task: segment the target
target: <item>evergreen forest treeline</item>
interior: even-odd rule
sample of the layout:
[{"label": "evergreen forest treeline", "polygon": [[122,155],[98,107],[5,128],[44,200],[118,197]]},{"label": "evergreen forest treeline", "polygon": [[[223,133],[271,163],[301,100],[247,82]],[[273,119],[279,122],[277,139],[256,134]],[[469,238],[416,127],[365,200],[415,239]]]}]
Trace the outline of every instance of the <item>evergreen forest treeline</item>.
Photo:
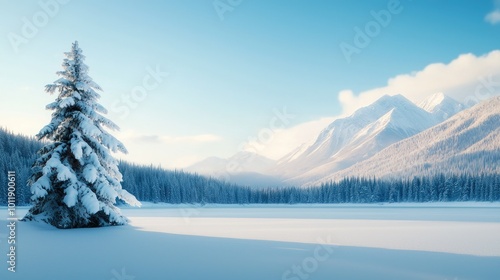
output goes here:
[{"label": "evergreen forest treeline", "polygon": [[[255,203],[262,204],[281,203],[285,204],[302,203],[345,203],[416,202],[445,201],[500,201],[500,174],[439,174],[428,176],[387,180],[372,178],[360,178],[354,177],[313,187],[304,188],[292,187],[283,187],[253,188],[245,186],[239,186],[211,178],[181,171],[172,171],[153,166],[142,166],[121,161],[119,168],[123,175],[122,187],[135,195],[137,199],[144,201],[174,203],[199,203],[242,204]],[[15,171],[17,184],[16,201],[18,205],[28,205],[31,196],[30,191],[26,186],[26,182],[31,172],[31,166],[37,156],[36,152],[41,148],[42,144],[33,138],[14,134],[0,127],[0,173],[0,205],[7,205],[7,171]]]}]

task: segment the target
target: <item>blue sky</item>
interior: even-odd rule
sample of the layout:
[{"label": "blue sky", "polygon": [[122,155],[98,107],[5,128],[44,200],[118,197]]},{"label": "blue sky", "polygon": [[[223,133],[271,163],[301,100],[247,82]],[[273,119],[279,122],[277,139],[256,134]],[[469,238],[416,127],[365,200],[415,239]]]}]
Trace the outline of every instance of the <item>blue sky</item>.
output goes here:
[{"label": "blue sky", "polygon": [[[378,0],[374,1],[236,0],[110,1],[43,0],[39,1],[1,1],[0,22],[0,93],[4,101],[0,106],[0,125],[17,132],[33,135],[50,120],[50,112],[43,109],[54,97],[44,93],[44,85],[56,80],[64,52],[69,50],[72,42],[77,39],[87,58],[91,77],[104,88],[101,103],[111,111],[109,115],[123,130],[118,134],[131,152],[125,159],[145,163],[161,164],[166,167],[181,167],[211,155],[226,157],[238,151],[240,146],[266,129],[276,113],[284,108],[293,118],[279,125],[285,129],[322,119],[327,121],[345,112],[338,93],[349,88],[355,95],[385,86],[392,77],[421,70],[434,63],[448,64],[461,55],[470,53],[478,57],[500,48],[500,25],[497,20],[485,20],[486,16],[500,8],[494,1],[442,1]],[[343,42],[355,46],[356,27],[364,31],[376,20],[372,14],[384,10],[390,14],[390,20],[374,29],[369,43],[347,60],[340,47]],[[123,113],[124,98],[130,98],[149,73],[148,68],[163,73],[157,84]],[[280,153],[266,152],[261,154],[277,158]],[[30,23],[38,30],[26,33]],[[216,7],[231,7],[223,13]],[[391,13],[389,7],[397,7],[397,13]],[[299,140],[289,139],[292,144]],[[302,132],[314,134],[313,130]]]}]

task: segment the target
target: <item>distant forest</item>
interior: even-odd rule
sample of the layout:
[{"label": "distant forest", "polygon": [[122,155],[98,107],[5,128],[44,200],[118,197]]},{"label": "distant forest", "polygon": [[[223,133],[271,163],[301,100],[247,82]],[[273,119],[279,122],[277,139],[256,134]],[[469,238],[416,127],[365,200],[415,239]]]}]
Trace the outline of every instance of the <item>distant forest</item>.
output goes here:
[{"label": "distant forest", "polygon": [[[418,177],[387,180],[372,178],[346,178],[338,182],[333,182],[319,186],[305,188],[291,187],[282,187],[254,188],[247,186],[239,186],[211,178],[179,171],[171,171],[152,166],[144,166],[121,162],[119,167],[123,175],[122,186],[142,201],[176,203],[199,203],[242,204],[257,203],[261,204],[276,203],[290,204],[299,203],[357,203],[453,201],[500,201],[500,174],[448,174],[439,174],[426,177]],[[27,179],[31,172],[31,165],[37,157],[36,153],[43,144],[30,137],[13,134],[4,129],[0,129],[0,173],[0,205],[6,205],[7,199],[7,171],[15,171],[17,178],[17,189],[16,198],[18,205],[28,205],[31,195],[26,183]]]}]

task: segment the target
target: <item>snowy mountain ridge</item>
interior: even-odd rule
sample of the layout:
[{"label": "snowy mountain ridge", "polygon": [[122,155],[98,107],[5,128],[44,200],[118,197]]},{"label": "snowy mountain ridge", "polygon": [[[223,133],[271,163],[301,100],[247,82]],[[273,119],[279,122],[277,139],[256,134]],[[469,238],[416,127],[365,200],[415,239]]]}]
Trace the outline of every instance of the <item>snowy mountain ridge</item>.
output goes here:
[{"label": "snowy mountain ridge", "polygon": [[500,97],[495,97],[482,103],[461,112],[441,123],[412,137],[403,140],[388,147],[369,159],[358,163],[342,171],[331,174],[311,183],[316,184],[333,180],[337,180],[346,176],[366,176],[389,177],[422,175],[442,172],[445,170],[452,173],[468,172],[475,173],[483,172],[490,173],[496,173],[500,172],[500,128]]}]

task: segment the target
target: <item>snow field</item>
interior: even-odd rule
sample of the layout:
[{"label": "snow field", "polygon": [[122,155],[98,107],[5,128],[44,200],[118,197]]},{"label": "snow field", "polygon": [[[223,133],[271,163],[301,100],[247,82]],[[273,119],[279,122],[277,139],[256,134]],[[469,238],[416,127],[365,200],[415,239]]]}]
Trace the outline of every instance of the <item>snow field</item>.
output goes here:
[{"label": "snow field", "polygon": [[131,225],[137,227],[141,230],[174,234],[243,239],[318,244],[322,237],[327,240],[329,245],[335,245],[402,250],[408,250],[462,254],[481,256],[495,256],[500,257],[500,224],[492,223],[457,222],[415,221],[389,221],[355,220],[299,219],[206,218],[191,218],[187,221],[182,218],[150,218],[132,218]]},{"label": "snow field", "polygon": [[[8,272],[6,262],[0,270],[0,279],[104,279],[108,280],[201,279],[291,279],[470,279],[497,279],[500,274],[500,208],[498,204],[468,204],[444,206],[437,204],[415,206],[411,205],[329,206],[324,205],[270,206],[206,206],[186,205],[174,206],[145,204],[143,209],[126,208],[122,212],[131,219],[130,225],[114,227],[60,230],[47,225],[31,222],[17,222],[17,273]],[[0,248],[6,260],[5,225],[0,232]],[[6,208],[0,208],[0,223],[7,224]],[[28,209],[18,209],[19,217]]]}]

